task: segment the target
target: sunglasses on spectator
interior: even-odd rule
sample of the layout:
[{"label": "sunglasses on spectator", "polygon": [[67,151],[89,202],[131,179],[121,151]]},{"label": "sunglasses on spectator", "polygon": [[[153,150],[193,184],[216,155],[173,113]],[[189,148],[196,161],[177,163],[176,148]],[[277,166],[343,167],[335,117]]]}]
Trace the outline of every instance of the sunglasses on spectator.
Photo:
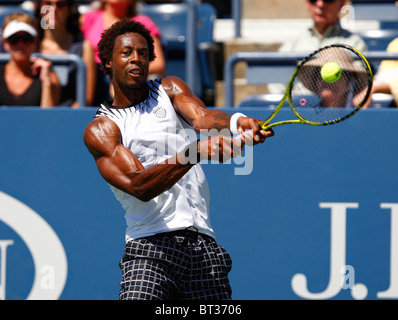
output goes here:
[{"label": "sunglasses on spectator", "polygon": [[8,42],[12,45],[16,44],[21,40],[26,44],[30,44],[34,42],[34,37],[31,35],[27,33],[24,33],[20,34],[15,34],[7,38],[6,41]]},{"label": "sunglasses on spectator", "polygon": [[68,6],[68,1],[57,1],[59,2],[51,1],[43,0],[42,2],[41,0],[41,5],[54,5],[58,8],[64,8]]},{"label": "sunglasses on spectator", "polygon": [[[323,0],[324,3],[331,3],[335,2],[335,0]],[[315,4],[318,0],[310,0],[308,1],[312,4]]]}]

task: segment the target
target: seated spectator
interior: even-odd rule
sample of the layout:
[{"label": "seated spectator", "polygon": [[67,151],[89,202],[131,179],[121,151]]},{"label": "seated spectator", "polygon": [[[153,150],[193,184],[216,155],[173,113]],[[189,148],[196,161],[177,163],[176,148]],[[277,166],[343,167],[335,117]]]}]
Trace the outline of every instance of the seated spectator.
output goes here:
[{"label": "seated spectator", "polygon": [[[313,25],[298,36],[283,43],[279,50],[285,52],[311,52],[328,45],[335,44],[346,44],[354,47],[361,51],[367,51],[367,46],[365,42],[360,36],[342,28],[340,22],[339,17],[342,7],[346,4],[346,0],[305,0],[307,9],[313,21]],[[272,84],[268,86],[271,93],[284,93],[285,89],[285,86]]]},{"label": "seated spectator", "polygon": [[38,44],[38,22],[27,14],[17,12],[7,16],[4,20],[2,29],[2,33],[4,49],[10,53],[10,60],[4,65],[0,65],[0,105],[11,106],[39,106],[46,108],[58,105],[60,94],[60,87],[57,75],[51,69],[52,65],[51,61],[31,56],[36,49]]},{"label": "seated spectator", "polygon": [[[100,67],[100,61],[98,57],[98,50],[97,46],[103,32],[115,23],[125,18],[130,18],[141,23],[150,30],[152,36],[154,37],[155,51],[156,59],[150,63],[149,70],[149,79],[152,79],[165,76],[166,70],[166,63],[161,42],[160,40],[161,34],[158,28],[155,24],[149,17],[142,15],[137,15],[136,8],[137,0],[127,0],[121,1],[105,0],[101,0],[99,9],[85,13],[81,18],[81,29],[85,38],[91,43],[94,49],[96,62]],[[97,99],[96,104],[102,103],[102,101],[108,98],[100,95],[108,90],[103,88],[109,88],[109,81],[102,71],[98,74],[97,80],[99,83],[96,96]]]},{"label": "seated spectator", "polygon": [[338,83],[339,90],[336,90],[336,84],[327,82],[322,80],[320,71],[322,67],[329,58],[328,53],[322,50],[317,56],[303,65],[298,75],[298,77],[305,88],[305,91],[295,86],[294,90],[298,90],[297,94],[314,94],[318,96],[319,100],[319,107],[348,108],[350,109],[354,106],[358,106],[365,99],[368,88],[368,76],[364,68],[356,68],[353,58],[345,51],[340,52],[339,56],[334,57],[334,61],[340,66],[343,71]]},{"label": "seated spectator", "polygon": [[[35,12],[36,18],[41,21],[41,27],[39,31],[40,42],[38,51],[42,54],[64,54],[71,53],[82,57],[86,68],[86,105],[90,107],[93,103],[95,91],[97,67],[94,58],[94,51],[91,45],[83,36],[80,30],[79,21],[80,15],[75,0],[40,0],[37,4]],[[60,105],[76,107],[78,106],[76,99],[76,79],[77,67],[73,62],[68,65],[58,65],[53,68],[57,74],[61,84],[61,92]]]},{"label": "seated spectator", "polygon": [[[374,78],[374,82],[372,88],[372,95],[377,93],[388,94],[392,95],[394,101],[392,105],[394,107],[398,106],[398,60],[385,60],[382,61]],[[398,52],[398,37],[390,42],[386,50],[388,52]],[[373,99],[369,99],[369,100],[365,107],[368,107],[371,103]]]},{"label": "seated spectator", "polygon": [[313,51],[324,46],[334,44],[346,44],[354,47],[361,51],[367,51],[367,46],[364,40],[358,35],[342,28],[340,22],[339,17],[342,7],[346,4],[346,0],[305,0],[307,9],[313,21],[313,26],[306,30],[296,38],[286,42],[281,46],[280,51]]}]

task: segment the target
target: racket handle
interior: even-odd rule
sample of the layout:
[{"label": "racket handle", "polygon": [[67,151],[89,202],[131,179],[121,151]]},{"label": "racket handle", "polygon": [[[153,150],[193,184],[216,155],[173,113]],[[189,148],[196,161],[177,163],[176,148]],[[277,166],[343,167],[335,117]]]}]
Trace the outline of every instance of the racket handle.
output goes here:
[{"label": "racket handle", "polygon": [[[274,125],[272,124],[264,123],[260,125],[260,127],[262,130],[266,130]],[[234,137],[234,139],[241,140],[241,136],[242,138],[243,133],[240,134]],[[251,129],[246,129],[245,132],[246,133],[254,131]],[[297,121],[296,119],[295,121]],[[278,124],[277,122],[276,124]]]}]

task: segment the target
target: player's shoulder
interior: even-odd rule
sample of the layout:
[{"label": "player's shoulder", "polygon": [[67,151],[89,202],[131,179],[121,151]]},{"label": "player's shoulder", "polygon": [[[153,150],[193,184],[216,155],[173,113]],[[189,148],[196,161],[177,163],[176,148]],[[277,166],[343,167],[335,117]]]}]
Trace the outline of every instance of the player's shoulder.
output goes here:
[{"label": "player's shoulder", "polygon": [[173,84],[179,85],[184,84],[186,85],[184,81],[180,78],[176,76],[172,75],[170,75],[161,79],[161,83],[163,87],[172,85]]},{"label": "player's shoulder", "polygon": [[112,120],[105,116],[97,116],[92,119],[92,121],[88,123],[84,131],[84,132],[91,133],[97,133],[98,130],[103,131],[101,132],[108,133],[114,131],[118,128],[117,124]]},{"label": "player's shoulder", "polygon": [[120,132],[119,128],[115,122],[105,116],[97,116],[89,123],[87,125],[83,133],[83,138],[84,142],[89,149],[98,150],[102,148],[108,143],[113,141],[115,142],[120,139]]},{"label": "player's shoulder", "polygon": [[161,80],[161,84],[167,94],[171,99],[177,95],[183,93],[181,94],[187,93],[191,94],[191,90],[187,84],[180,78],[176,76],[167,76]]}]

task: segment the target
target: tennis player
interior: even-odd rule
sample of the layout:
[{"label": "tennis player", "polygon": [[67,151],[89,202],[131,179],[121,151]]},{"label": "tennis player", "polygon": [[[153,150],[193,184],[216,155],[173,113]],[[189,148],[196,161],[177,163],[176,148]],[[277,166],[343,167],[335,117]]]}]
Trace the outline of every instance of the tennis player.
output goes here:
[{"label": "tennis player", "polygon": [[[257,144],[272,136],[272,130],[259,130],[259,124],[263,121],[238,114],[231,115],[220,110],[208,110],[202,101],[193,95],[189,87],[179,78],[172,76],[147,82],[148,66],[154,58],[153,40],[148,30],[140,23],[123,19],[105,31],[99,44],[99,56],[104,71],[109,77],[115,89],[114,100],[102,103],[93,120],[85,129],[84,142],[91,153],[103,178],[107,181],[126,212],[126,245],[120,265],[122,272],[121,288],[119,294],[119,299],[231,299],[231,290],[228,277],[231,266],[230,256],[224,248],[216,243],[209,217],[209,191],[205,176],[199,161],[203,159],[218,159],[223,162],[238,155],[242,147],[250,142]],[[229,135],[214,135],[198,141],[196,134],[210,129],[225,130]],[[242,132],[250,128],[253,135],[245,133],[241,140],[232,138],[231,133]]]}]

